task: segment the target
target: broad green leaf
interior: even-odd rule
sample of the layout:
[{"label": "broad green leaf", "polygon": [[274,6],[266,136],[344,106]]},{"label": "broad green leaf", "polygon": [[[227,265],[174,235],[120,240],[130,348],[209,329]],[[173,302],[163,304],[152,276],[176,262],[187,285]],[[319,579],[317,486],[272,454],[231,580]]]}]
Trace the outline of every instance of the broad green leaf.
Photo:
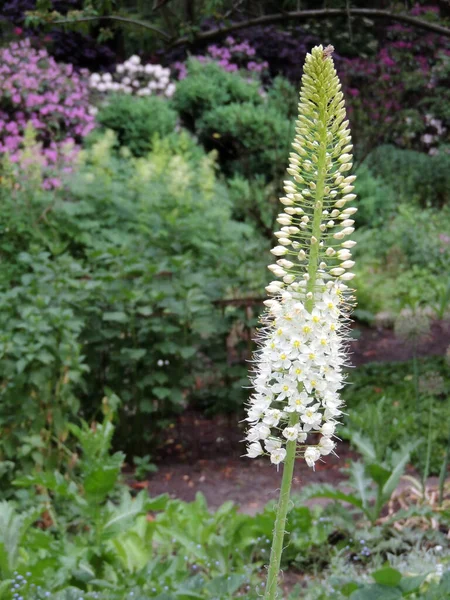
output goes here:
[{"label": "broad green leaf", "polygon": [[427,573],[423,575],[414,576],[408,577],[402,577],[399,586],[403,592],[403,595],[407,595],[414,592],[419,591],[420,587],[427,577]]},{"label": "broad green leaf", "polygon": [[350,583],[347,583],[343,586],[342,587],[340,591],[343,596],[348,597],[356,590],[359,589],[359,585],[357,583],[353,582],[348,582]]},{"label": "broad green leaf", "polygon": [[365,468],[370,476],[378,485],[382,487],[386,482],[389,478],[392,472],[388,470],[381,465],[376,463],[372,463],[374,464],[370,464]]},{"label": "broad green leaf", "polygon": [[352,483],[355,487],[358,493],[360,499],[361,505],[366,512],[370,509],[369,504],[369,499],[368,492],[370,489],[369,487],[370,483],[365,475],[365,469],[363,464],[359,462],[352,462],[350,468],[350,472]]},{"label": "broad green leaf", "polygon": [[385,586],[377,584],[372,584],[359,589],[352,593],[349,600],[397,600],[402,597],[402,591],[398,588]]},{"label": "broad green leaf", "polygon": [[398,586],[402,577],[400,572],[390,567],[384,567],[372,573],[372,576],[376,583],[387,586],[391,586],[393,587]]},{"label": "broad green leaf", "polygon": [[363,436],[358,432],[354,432],[356,433],[351,433],[351,442],[356,446],[358,450],[368,461],[375,462],[376,460],[376,453],[375,448],[372,442],[368,437]]},{"label": "broad green leaf", "polygon": [[397,487],[401,477],[408,462],[409,462],[411,453],[421,442],[420,439],[416,442],[408,445],[402,453],[396,453],[393,458],[395,462],[395,465],[389,478],[384,485],[382,491],[382,495],[385,500],[389,499]]},{"label": "broad green leaf", "polygon": [[230,598],[237,591],[246,580],[248,578],[244,575],[233,574],[229,575],[225,575],[218,577],[214,578],[206,587],[210,594],[214,596],[221,596],[228,595]]},{"label": "broad green leaf", "polygon": [[107,312],[103,313],[103,320],[106,321],[121,323],[127,323],[128,321],[128,317],[125,312],[118,311],[116,312]]}]

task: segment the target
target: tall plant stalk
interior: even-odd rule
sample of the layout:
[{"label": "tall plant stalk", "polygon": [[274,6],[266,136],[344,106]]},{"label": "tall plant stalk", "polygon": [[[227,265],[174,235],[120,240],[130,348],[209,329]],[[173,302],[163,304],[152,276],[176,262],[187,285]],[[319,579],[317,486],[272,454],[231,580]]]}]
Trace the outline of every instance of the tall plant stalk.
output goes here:
[{"label": "tall plant stalk", "polygon": [[285,195],[280,200],[284,208],[276,220],[282,226],[275,234],[279,244],[270,251],[278,259],[269,268],[277,279],[271,282],[266,289],[271,298],[265,301],[267,309],[263,316],[253,378],[254,392],[249,403],[247,421],[251,424],[247,433],[248,447],[247,456],[253,458],[267,453],[274,465],[284,464],[266,587],[265,600],[274,600],[277,596],[278,582],[295,461],[300,456],[312,468],[319,459],[335,450],[334,432],[340,416],[342,402],[338,392],[344,383],[342,368],[346,362],[346,326],[352,299],[347,283],[355,276],[349,271],[354,265],[350,250],[356,243],[348,238],[354,231],[352,216],[357,209],[346,205],[356,198],[352,185],[356,177],[346,174],[351,168],[351,140],[345,115],[344,99],[332,59],[332,47],[317,46],[306,57],[300,94],[299,111],[287,172],[290,178],[284,182]]}]

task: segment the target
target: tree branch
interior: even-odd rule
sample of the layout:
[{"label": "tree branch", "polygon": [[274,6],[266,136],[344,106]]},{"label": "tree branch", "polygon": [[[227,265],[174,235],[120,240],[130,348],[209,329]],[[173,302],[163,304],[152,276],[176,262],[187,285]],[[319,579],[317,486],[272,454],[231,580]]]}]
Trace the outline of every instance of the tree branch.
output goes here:
[{"label": "tree branch", "polygon": [[[208,31],[198,32],[194,37],[194,41],[208,41],[237,30],[261,25],[265,25],[283,22],[291,20],[302,20],[332,18],[342,16],[358,16],[376,19],[388,19],[411,25],[415,27],[433,32],[450,38],[450,28],[407,15],[393,13],[389,11],[380,9],[349,8],[339,9],[318,9],[299,11],[292,11],[281,13],[265,15],[244,21],[233,23],[227,26],[215,28]],[[191,43],[193,39],[184,36],[172,42],[169,46],[174,47]]]},{"label": "tree branch", "polygon": [[171,36],[166,32],[157,27],[143,21],[117,16],[92,16],[88,17],[83,17],[71,19],[59,19],[49,22],[49,24],[74,24],[82,22],[98,21],[103,20],[110,20],[141,27],[156,33],[168,41],[171,39]]}]

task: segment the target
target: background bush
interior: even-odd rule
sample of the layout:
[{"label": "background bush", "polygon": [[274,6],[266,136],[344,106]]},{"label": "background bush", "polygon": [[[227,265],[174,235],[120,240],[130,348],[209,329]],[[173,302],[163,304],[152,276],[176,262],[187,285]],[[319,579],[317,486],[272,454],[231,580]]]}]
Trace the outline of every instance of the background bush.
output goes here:
[{"label": "background bush", "polygon": [[100,109],[97,115],[97,122],[104,128],[112,130],[116,133],[119,145],[127,147],[134,156],[142,156],[151,150],[153,141],[155,136],[164,137],[173,132],[177,122],[177,113],[162,99],[157,97],[135,98],[121,94],[110,97]]}]

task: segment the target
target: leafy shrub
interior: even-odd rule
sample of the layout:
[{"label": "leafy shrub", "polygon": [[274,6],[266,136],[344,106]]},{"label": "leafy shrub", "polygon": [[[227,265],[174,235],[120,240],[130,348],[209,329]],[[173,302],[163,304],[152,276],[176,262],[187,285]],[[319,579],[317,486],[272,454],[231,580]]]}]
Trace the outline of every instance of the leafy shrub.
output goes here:
[{"label": "leafy shrub", "polygon": [[29,40],[24,40],[0,49],[0,151],[10,153],[11,160],[18,161],[26,127],[29,121],[37,132],[37,141],[43,144],[42,159],[46,164],[54,164],[64,157],[63,147],[69,144],[78,144],[94,127],[94,118],[88,100],[87,71],[76,72],[71,64],[58,64],[44,49],[38,50],[32,48]]},{"label": "leafy shrub", "polygon": [[227,172],[237,172],[247,176],[254,175],[263,175],[275,177],[281,173],[289,150],[290,129],[291,125],[288,119],[274,109],[269,106],[263,105],[256,106],[251,103],[234,103],[223,106],[219,106],[207,112],[198,123],[198,129],[200,138],[207,147],[217,148],[221,158],[221,163]]},{"label": "leafy shrub", "polygon": [[173,102],[176,109],[189,126],[193,126],[195,122],[207,112],[215,108],[232,103],[243,103],[250,102],[256,105],[261,103],[262,99],[258,91],[258,84],[254,82],[249,82],[239,75],[226,72],[217,64],[212,62],[204,64],[191,59],[188,63],[188,76],[178,83],[176,91],[173,97]]},{"label": "leafy shrub", "polygon": [[389,146],[380,146],[369,155],[367,163],[372,172],[383,180],[396,196],[398,203],[416,204],[425,207],[442,207],[450,204],[450,155],[445,153],[439,153],[436,157],[412,150],[404,150]]},{"label": "leafy shrub", "polygon": [[142,156],[151,150],[152,145],[155,135],[163,137],[173,132],[176,126],[177,116],[175,112],[163,99],[155,97],[147,98],[135,98],[125,95],[114,95],[105,105],[101,107],[97,115],[97,120],[100,125],[115,132],[120,145],[128,147],[134,156]]},{"label": "leafy shrub", "polygon": [[395,213],[397,208],[397,200],[395,195],[391,188],[387,185],[381,177],[375,177],[370,169],[365,163],[357,169],[357,179],[355,183],[355,189],[358,196],[358,205],[357,222],[359,226],[367,226],[371,228],[380,227],[389,222]]},{"label": "leafy shrub", "polygon": [[427,209],[421,210],[403,204],[398,207],[398,214],[378,228],[360,230],[357,234],[358,243],[357,250],[357,274],[356,285],[359,308],[375,313],[383,309],[395,314],[405,306],[426,305],[442,315],[446,307],[441,305],[445,300],[447,281],[442,278],[442,273],[448,272],[450,261],[450,220],[447,208],[440,210]]},{"label": "leafy shrub", "polygon": [[0,294],[0,349],[1,367],[0,422],[3,433],[0,445],[0,460],[16,463],[16,467],[28,470],[35,464],[45,465],[57,464],[62,457],[53,451],[67,436],[69,419],[76,414],[80,406],[77,394],[82,388],[82,381],[87,369],[79,341],[84,322],[76,313],[74,306],[75,295],[72,290],[76,289],[85,273],[80,265],[69,256],[63,255],[52,260],[48,253],[42,251],[35,254],[21,253],[16,258],[23,273],[18,282],[9,289],[4,287]]},{"label": "leafy shrub", "polygon": [[298,103],[298,91],[288,80],[278,75],[273,81],[267,92],[267,99],[269,106],[274,108],[279,113],[292,120],[296,118],[298,111],[297,105]]},{"label": "leafy shrub", "polygon": [[[151,154],[141,158],[120,158],[112,150],[117,142],[111,131],[80,155],[78,171],[63,190],[43,191],[12,185],[12,189],[2,188],[2,222],[9,221],[0,240],[0,255],[15,265],[2,273],[3,319],[10,322],[4,329],[5,352],[15,352],[9,361],[0,361],[0,379],[7,384],[3,393],[9,393],[5,418],[19,420],[9,425],[14,431],[23,419],[17,405],[25,406],[44,390],[36,389],[47,372],[49,395],[64,370],[58,331],[52,321],[61,311],[70,320],[62,324],[82,357],[83,376],[71,393],[80,400],[84,417],[92,418],[96,399],[110,389],[121,398],[122,407],[117,439],[127,451],[142,454],[143,445],[155,443],[155,433],[196,397],[202,396],[202,404],[215,411],[234,409],[242,404],[245,393],[242,389],[247,367],[229,363],[227,336],[242,319],[245,308],[220,306],[223,298],[238,296],[241,287],[248,293],[263,286],[266,271],[254,261],[263,244],[250,225],[232,220],[232,206],[224,186],[216,181],[214,157],[199,150],[185,133],[157,142]],[[35,314],[42,303],[43,311],[36,328],[45,324],[44,331],[31,329],[28,336],[16,337],[19,329],[27,326],[20,307],[31,305]],[[28,357],[31,334],[47,350],[49,365],[42,365],[34,355]],[[12,365],[17,352],[26,357],[28,370],[21,374]],[[72,398],[63,415],[67,421],[78,402]],[[233,343],[238,356],[247,351],[246,341]],[[14,254],[21,250],[33,257],[15,263]],[[41,422],[36,419],[36,430],[31,426],[30,433],[40,435]],[[75,352],[71,354],[73,377],[77,373]],[[14,390],[21,392],[15,395],[15,417],[10,410]],[[15,347],[23,337],[23,347]],[[38,410],[39,399],[32,408]]]}]

